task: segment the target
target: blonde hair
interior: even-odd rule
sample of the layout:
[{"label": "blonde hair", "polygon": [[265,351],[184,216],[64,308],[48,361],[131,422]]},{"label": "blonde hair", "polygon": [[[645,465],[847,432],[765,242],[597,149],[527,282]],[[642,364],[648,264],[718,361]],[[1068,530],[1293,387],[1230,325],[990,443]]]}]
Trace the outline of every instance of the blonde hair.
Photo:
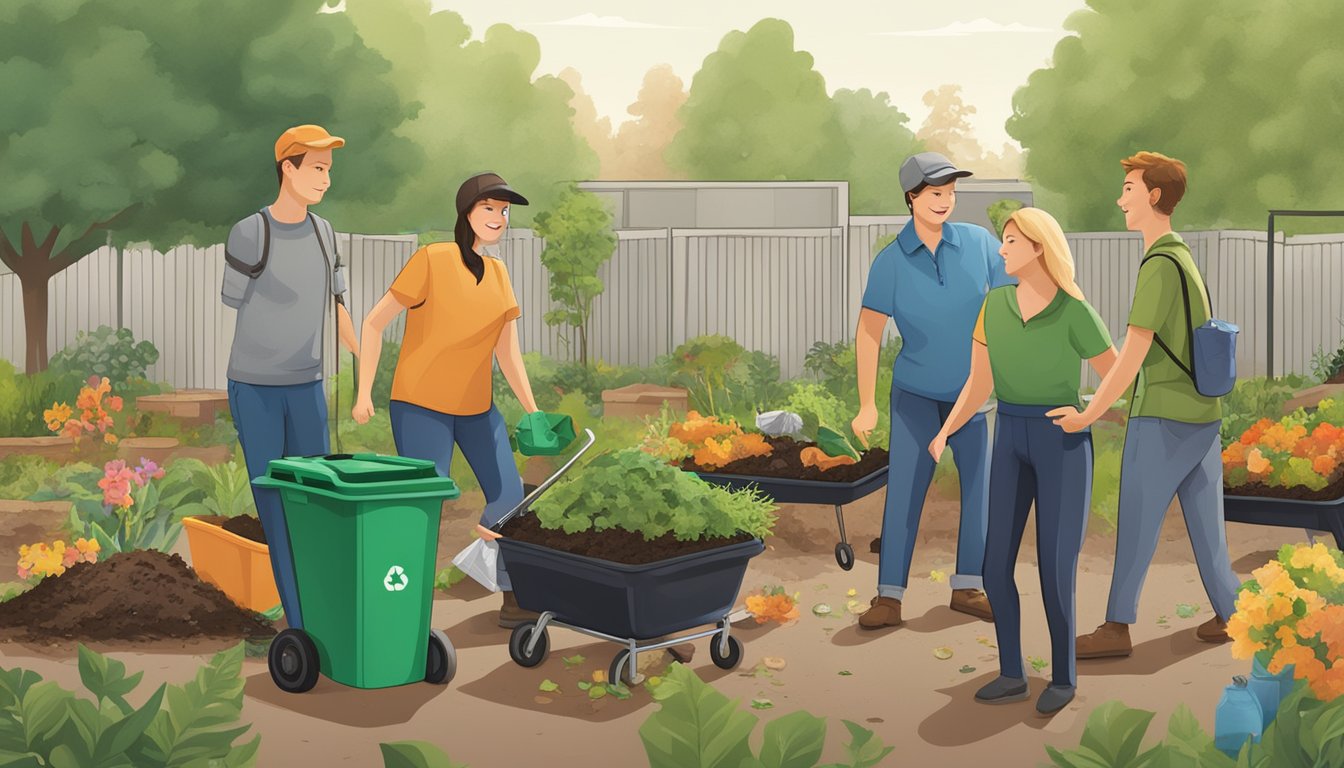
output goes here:
[{"label": "blonde hair", "polygon": [[1015,224],[1023,236],[1043,249],[1042,257],[1046,271],[1061,290],[1079,301],[1085,300],[1084,294],[1075,281],[1075,263],[1065,235],[1055,218],[1042,209],[1027,207],[1013,212],[1007,221]]}]

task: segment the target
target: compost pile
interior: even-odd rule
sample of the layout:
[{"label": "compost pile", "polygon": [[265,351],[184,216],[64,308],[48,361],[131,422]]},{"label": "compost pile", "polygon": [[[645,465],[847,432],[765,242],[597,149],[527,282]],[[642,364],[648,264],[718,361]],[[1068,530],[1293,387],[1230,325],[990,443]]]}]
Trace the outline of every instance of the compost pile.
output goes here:
[{"label": "compost pile", "polygon": [[716,469],[708,469],[697,465],[693,459],[685,459],[680,466],[687,471],[737,475],[845,483],[856,481],[886,467],[888,463],[888,450],[880,448],[873,448],[863,453],[857,463],[840,466],[825,470],[804,465],[801,456],[803,450],[816,444],[808,442],[800,442],[788,437],[766,437],[765,441],[772,449],[770,454],[739,459]]},{"label": "compost pile", "polygon": [[1344,498],[1344,476],[1341,476],[1329,485],[1319,490],[1313,490],[1305,486],[1299,485],[1290,487],[1272,486],[1257,482],[1235,487],[1224,488],[1224,494],[1228,496],[1271,498],[1305,501],[1333,501]]},{"label": "compost pile", "polygon": [[267,543],[262,526],[258,518],[247,515],[240,515],[228,518],[223,518],[220,524],[223,529],[242,537],[261,544]]},{"label": "compost pile", "polygon": [[710,550],[751,540],[752,536],[745,533],[726,538],[722,537],[680,541],[669,533],[647,541],[642,534],[617,528],[597,532],[592,530],[571,534],[558,529],[544,529],[536,515],[518,515],[504,525],[499,533],[512,539],[578,555],[625,564],[638,565]]},{"label": "compost pile", "polygon": [[262,616],[240,608],[214,586],[201,581],[181,557],[150,549],[116,554],[97,563],[76,563],[61,575],[46,578],[31,590],[0,605],[0,637],[23,642],[51,642],[71,640],[110,641],[145,641],[210,637],[259,638],[274,636],[275,628]]}]

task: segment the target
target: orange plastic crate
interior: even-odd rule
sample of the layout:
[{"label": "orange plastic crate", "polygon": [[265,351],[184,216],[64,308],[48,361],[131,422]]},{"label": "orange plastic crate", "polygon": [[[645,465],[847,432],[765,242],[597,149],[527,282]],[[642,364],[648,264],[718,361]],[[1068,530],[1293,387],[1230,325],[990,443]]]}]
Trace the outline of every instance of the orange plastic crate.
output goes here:
[{"label": "orange plastic crate", "polygon": [[239,536],[213,523],[194,517],[187,517],[182,520],[187,533],[192,565],[201,579],[217,587],[241,607],[257,612],[264,612],[281,604],[272,569],[267,545]]}]

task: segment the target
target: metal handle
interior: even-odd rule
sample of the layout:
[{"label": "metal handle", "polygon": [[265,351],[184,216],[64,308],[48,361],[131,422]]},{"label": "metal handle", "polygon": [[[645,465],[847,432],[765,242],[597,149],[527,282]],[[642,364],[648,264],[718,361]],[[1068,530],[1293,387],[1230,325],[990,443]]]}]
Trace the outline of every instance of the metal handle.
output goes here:
[{"label": "metal handle", "polygon": [[504,524],[520,513],[528,509],[533,502],[548,489],[575,464],[577,460],[595,444],[595,436],[591,429],[584,428],[584,432],[587,438],[586,444],[575,453],[560,469],[536,488],[498,521],[491,529],[497,532]]}]

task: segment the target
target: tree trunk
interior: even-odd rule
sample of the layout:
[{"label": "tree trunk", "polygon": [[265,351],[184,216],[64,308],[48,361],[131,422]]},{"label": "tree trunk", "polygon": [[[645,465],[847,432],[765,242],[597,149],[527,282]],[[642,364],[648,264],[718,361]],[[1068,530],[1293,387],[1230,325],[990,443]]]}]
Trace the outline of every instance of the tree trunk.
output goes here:
[{"label": "tree trunk", "polygon": [[17,274],[21,283],[26,345],[25,372],[31,375],[46,369],[49,357],[47,343],[49,290],[50,275],[44,274],[46,270],[37,269]]},{"label": "tree trunk", "polygon": [[583,366],[587,368],[588,362],[588,343],[586,325],[579,325],[578,329],[580,344],[580,361]]}]

